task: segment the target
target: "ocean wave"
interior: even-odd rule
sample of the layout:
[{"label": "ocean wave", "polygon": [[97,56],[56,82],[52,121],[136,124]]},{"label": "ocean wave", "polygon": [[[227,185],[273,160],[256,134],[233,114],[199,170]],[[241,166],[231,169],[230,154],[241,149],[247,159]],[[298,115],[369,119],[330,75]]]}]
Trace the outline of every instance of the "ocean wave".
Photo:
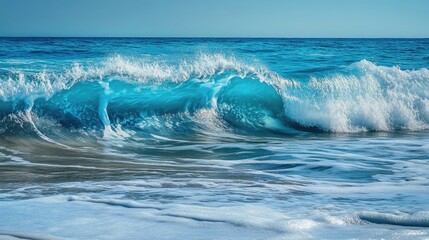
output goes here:
[{"label": "ocean wave", "polygon": [[328,131],[339,132],[378,131],[401,130],[420,130],[429,128],[429,70],[424,68],[419,70],[407,71],[402,70],[398,67],[390,67],[378,66],[366,59],[348,66],[346,73],[337,73],[321,78],[312,78],[307,85],[287,95],[285,106],[289,115],[297,122],[305,126],[316,126]]},{"label": "ocean wave", "polygon": [[359,218],[364,221],[377,224],[399,225],[400,226],[423,227],[429,227],[429,212],[425,211],[426,212],[406,213],[400,212],[396,214],[390,213],[383,213],[366,211],[358,214]]},{"label": "ocean wave", "polygon": [[11,70],[0,75],[0,134],[19,132],[23,127],[48,140],[50,133],[41,130],[48,122],[56,128],[66,129],[101,130],[103,135],[126,137],[130,136],[129,132],[141,132],[160,135],[185,134],[234,133],[257,134],[261,133],[292,134],[299,132],[341,132],[346,133],[367,131],[418,130],[429,129],[429,70],[425,68],[417,70],[402,70],[398,67],[379,66],[366,60],[352,64],[345,69],[319,76],[311,76],[306,79],[288,79],[260,64],[247,64],[232,56],[201,54],[191,60],[183,60],[176,64],[169,64],[160,60],[137,59],[115,56],[96,64],[74,64],[71,68],[57,72],[40,71],[34,74],[18,70]]}]

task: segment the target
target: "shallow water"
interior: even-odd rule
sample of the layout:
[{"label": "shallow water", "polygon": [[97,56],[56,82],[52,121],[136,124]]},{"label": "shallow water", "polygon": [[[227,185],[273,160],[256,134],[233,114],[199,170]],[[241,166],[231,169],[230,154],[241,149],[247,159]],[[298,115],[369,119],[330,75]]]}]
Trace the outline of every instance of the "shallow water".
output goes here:
[{"label": "shallow water", "polygon": [[425,239],[429,237],[429,69],[429,41],[425,39],[406,40],[314,39],[49,39],[0,39],[0,238],[11,239],[248,239]]}]

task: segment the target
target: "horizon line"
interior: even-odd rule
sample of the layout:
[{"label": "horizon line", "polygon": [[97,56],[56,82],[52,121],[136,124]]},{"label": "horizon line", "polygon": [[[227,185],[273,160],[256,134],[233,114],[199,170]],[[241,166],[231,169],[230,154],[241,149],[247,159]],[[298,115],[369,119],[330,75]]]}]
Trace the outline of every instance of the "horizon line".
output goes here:
[{"label": "horizon line", "polygon": [[276,37],[264,36],[258,37],[244,36],[0,36],[0,38],[116,38],[145,39],[429,39],[429,36],[425,37]]}]

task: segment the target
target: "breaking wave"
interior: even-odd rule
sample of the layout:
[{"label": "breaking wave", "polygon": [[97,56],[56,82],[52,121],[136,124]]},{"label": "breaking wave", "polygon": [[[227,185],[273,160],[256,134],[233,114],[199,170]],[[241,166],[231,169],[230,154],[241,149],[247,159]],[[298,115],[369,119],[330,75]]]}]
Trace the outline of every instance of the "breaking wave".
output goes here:
[{"label": "breaking wave", "polygon": [[68,69],[59,72],[44,70],[34,73],[17,70],[10,70],[0,73],[0,134],[16,133],[27,134],[32,133],[48,139],[54,129],[89,132],[126,137],[135,132],[160,135],[228,133],[251,134],[293,134],[299,132],[335,132],[344,133],[369,131],[418,130],[429,129],[429,70],[425,68],[417,70],[402,70],[398,67],[379,66],[366,60],[359,61],[343,69],[320,76],[313,75],[303,79],[286,78],[262,65],[245,63],[235,58],[219,54],[215,55],[201,54],[194,59],[171,64],[161,61],[152,61],[114,56],[99,63],[83,65],[76,63]]}]

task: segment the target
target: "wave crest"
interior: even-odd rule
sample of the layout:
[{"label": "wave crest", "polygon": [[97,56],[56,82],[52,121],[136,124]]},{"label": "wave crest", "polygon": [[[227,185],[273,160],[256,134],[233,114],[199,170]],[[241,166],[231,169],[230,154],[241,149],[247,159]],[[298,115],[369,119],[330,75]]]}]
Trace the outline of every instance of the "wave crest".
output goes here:
[{"label": "wave crest", "polygon": [[[416,130],[429,129],[429,70],[425,68],[418,70],[402,70],[398,67],[378,66],[366,59],[321,77],[310,76],[306,79],[287,79],[261,65],[255,64],[247,64],[234,58],[219,54],[212,55],[200,54],[195,59],[179,61],[175,64],[160,60],[140,59],[131,59],[116,55],[97,64],[75,64],[70,68],[61,72],[49,72],[45,70],[35,73],[26,73],[14,70],[1,75],[0,88],[0,116],[3,122],[17,119],[9,117],[19,112],[28,112],[39,117],[53,119],[62,127],[84,129],[105,129],[109,132],[126,129],[151,133],[173,134],[206,133],[208,128],[213,132],[255,133],[262,132],[293,133],[304,131],[347,132],[405,130]],[[0,132],[7,132],[4,128]]]},{"label": "wave crest", "polygon": [[305,126],[315,126],[327,131],[338,132],[378,131],[401,130],[420,130],[429,128],[429,69],[412,70],[402,70],[398,67],[390,67],[378,66],[366,60],[362,60],[349,66],[344,73],[335,73],[329,76],[321,78],[312,78],[300,91],[286,92],[286,101],[285,106],[289,115],[295,121]]}]

